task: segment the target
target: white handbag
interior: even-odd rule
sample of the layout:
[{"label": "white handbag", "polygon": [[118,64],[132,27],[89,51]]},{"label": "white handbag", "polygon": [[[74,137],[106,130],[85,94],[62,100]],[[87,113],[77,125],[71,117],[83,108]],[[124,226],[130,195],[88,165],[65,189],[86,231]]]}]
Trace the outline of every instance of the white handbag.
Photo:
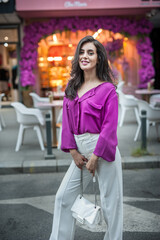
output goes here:
[{"label": "white handbag", "polygon": [[[95,203],[90,202],[90,201],[83,197],[83,180],[82,174],[83,170],[81,170],[81,185],[82,187],[81,194],[78,195],[71,209],[72,213],[72,215],[79,223],[83,225],[87,225],[88,227],[93,229],[94,228],[101,223],[101,207],[99,206],[97,206],[96,191],[95,192]],[[95,186],[96,179],[94,176],[93,178],[93,184],[95,188]]]}]

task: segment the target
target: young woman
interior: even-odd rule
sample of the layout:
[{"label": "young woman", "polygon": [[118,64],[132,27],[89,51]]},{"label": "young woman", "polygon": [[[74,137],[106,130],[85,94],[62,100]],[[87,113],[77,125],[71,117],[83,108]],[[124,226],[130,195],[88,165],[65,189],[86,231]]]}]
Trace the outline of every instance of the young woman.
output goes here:
[{"label": "young woman", "polygon": [[71,78],[65,91],[63,110],[62,131],[62,140],[61,149],[66,152],[70,152],[72,156],[73,160],[64,178],[56,195],[52,233],[49,240],[73,240],[75,232],[75,221],[71,213],[71,208],[77,196],[81,190],[81,183],[80,179],[82,167],[83,167],[83,184],[85,188],[92,178],[92,176],[96,174],[99,184],[101,204],[104,218],[107,225],[107,230],[103,240],[122,240],[123,211],[122,208],[122,178],[121,159],[119,151],[117,147],[117,133],[118,111],[118,99],[113,81],[113,77],[108,62],[106,52],[102,44],[91,36],[85,36],[78,44],[72,64]]}]

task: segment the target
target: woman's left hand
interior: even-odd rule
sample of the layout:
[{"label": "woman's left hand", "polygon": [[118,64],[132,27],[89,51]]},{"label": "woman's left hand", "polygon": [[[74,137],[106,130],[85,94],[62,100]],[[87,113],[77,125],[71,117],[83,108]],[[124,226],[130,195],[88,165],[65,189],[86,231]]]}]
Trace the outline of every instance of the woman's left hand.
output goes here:
[{"label": "woman's left hand", "polygon": [[86,164],[86,167],[89,172],[93,174],[93,177],[95,175],[95,171],[97,167],[98,158],[99,157],[94,154],[92,154],[90,159],[89,160]]}]

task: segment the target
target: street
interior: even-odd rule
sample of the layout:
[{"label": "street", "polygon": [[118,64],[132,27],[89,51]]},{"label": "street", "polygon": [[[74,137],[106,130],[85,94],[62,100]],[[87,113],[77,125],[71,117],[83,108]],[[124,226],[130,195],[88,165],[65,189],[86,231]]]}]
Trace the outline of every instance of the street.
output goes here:
[{"label": "street", "polygon": [[[55,194],[64,175],[64,173],[48,173],[42,174],[27,174],[5,175],[0,175],[0,240],[48,240],[49,238],[52,226],[52,216],[54,205]],[[160,169],[138,169],[136,170],[123,170],[124,198],[124,233],[123,240],[160,240]],[[91,232],[78,226],[77,226],[76,231],[75,240],[103,240],[105,226],[104,226],[95,232]],[[85,193],[91,199],[93,195],[91,183],[86,189]]]}]

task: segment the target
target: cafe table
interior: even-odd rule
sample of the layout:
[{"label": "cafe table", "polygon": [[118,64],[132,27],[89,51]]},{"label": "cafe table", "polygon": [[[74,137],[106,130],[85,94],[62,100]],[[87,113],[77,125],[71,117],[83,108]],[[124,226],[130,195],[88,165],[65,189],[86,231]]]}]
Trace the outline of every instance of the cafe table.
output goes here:
[{"label": "cafe table", "polygon": [[60,92],[53,92],[53,98],[56,99],[63,99],[65,94],[66,93],[62,91]]},{"label": "cafe table", "polygon": [[55,147],[57,147],[57,141],[56,126],[56,121],[55,108],[58,107],[62,107],[63,105],[63,100],[54,100],[51,102],[41,102],[37,103],[37,106],[39,109],[42,108],[44,109],[45,107],[46,109],[51,108],[52,110],[52,129],[53,137],[52,135],[53,139],[52,146]]},{"label": "cafe table", "polygon": [[147,101],[148,102],[149,102],[150,96],[154,94],[159,94],[160,92],[160,90],[158,89],[150,89],[152,90],[144,89],[138,89],[134,91],[136,92],[135,93],[138,95],[141,95],[142,99]]}]

